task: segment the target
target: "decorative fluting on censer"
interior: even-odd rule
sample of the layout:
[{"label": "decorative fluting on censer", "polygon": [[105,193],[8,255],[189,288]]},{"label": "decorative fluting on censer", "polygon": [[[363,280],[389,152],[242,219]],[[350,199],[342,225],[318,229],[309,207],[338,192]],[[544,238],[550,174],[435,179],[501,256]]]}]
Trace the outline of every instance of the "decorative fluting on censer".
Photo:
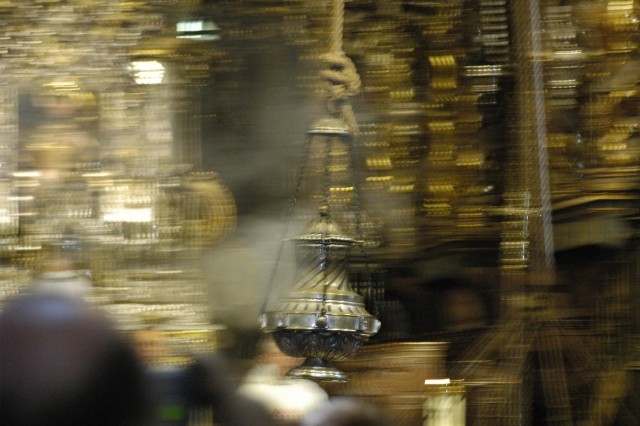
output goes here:
[{"label": "decorative fluting on censer", "polygon": [[295,238],[298,279],[286,297],[282,298],[273,310],[262,315],[262,329],[272,334],[279,348],[289,356],[307,358],[303,364],[288,372],[289,376],[311,378],[316,380],[339,381],[346,380],[346,375],[332,366],[331,362],[345,359],[354,355],[368,338],[376,334],[381,323],[366,311],[362,297],[350,288],[348,272],[348,252],[356,241],[345,235],[323,208],[318,219],[312,221],[305,233]]},{"label": "decorative fluting on censer", "polygon": [[[331,362],[348,358],[355,354],[364,342],[377,333],[381,322],[367,312],[362,296],[352,290],[349,283],[348,258],[350,249],[357,243],[354,238],[345,234],[331,214],[335,212],[338,202],[334,194],[346,191],[354,194],[346,199],[357,200],[355,185],[345,185],[344,179],[338,179],[337,185],[332,179],[335,172],[334,153],[343,152],[345,146],[351,146],[357,123],[346,99],[357,91],[360,83],[353,64],[343,53],[341,43],[342,33],[343,1],[334,1],[334,22],[330,53],[326,56],[331,66],[323,75],[329,83],[329,108],[330,116],[316,121],[308,132],[308,154],[314,153],[314,146],[318,148],[323,165],[321,172],[321,199],[318,217],[310,222],[303,234],[295,238],[297,270],[297,280],[286,296],[279,301],[274,308],[265,312],[261,317],[261,328],[264,332],[272,334],[280,350],[289,356],[306,358],[304,363],[288,372],[290,376],[322,381],[347,381],[347,376],[336,368]],[[300,184],[306,167],[301,167]],[[357,233],[361,229],[357,222],[355,227]],[[357,211],[355,217],[358,222],[360,215]],[[339,172],[339,176],[344,178],[344,172]]]}]

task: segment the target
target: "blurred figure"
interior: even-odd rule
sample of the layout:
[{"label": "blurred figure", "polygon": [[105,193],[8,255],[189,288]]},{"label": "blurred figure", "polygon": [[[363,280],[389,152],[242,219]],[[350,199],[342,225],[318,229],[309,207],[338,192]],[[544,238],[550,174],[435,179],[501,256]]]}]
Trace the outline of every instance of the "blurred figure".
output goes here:
[{"label": "blurred figure", "polygon": [[35,293],[20,296],[9,302],[0,316],[0,424],[8,426],[60,426],[65,425],[132,426],[149,424],[149,400],[146,376],[140,361],[133,349],[112,326],[111,322],[99,312],[79,299],[56,293]]},{"label": "blurred figure", "polygon": [[153,396],[153,417],[155,426],[270,426],[275,424],[271,416],[263,406],[239,394],[228,365],[225,359],[215,355],[192,358],[185,365],[184,360],[177,362],[163,329],[155,326],[138,329],[132,335],[134,345],[144,362],[152,385],[151,391]]},{"label": "blurred figure", "polygon": [[383,416],[373,405],[348,397],[334,397],[305,416],[299,426],[391,426],[390,421]]},{"label": "blurred figure", "polygon": [[63,259],[57,259],[46,262],[41,272],[35,278],[31,290],[35,292],[56,293],[81,298],[87,298],[91,295],[93,290],[91,282],[84,276],[78,273],[71,262]]},{"label": "blurred figure", "polygon": [[132,336],[132,340],[134,347],[145,364],[152,367],[161,366],[166,365],[171,358],[172,352],[167,342],[162,329],[154,326],[143,327],[133,331]]},{"label": "blurred figure", "polygon": [[300,363],[301,359],[290,357],[280,351],[271,335],[262,338],[259,343],[255,366],[246,375],[239,389],[240,393],[264,405],[271,414],[281,425],[298,424],[304,415],[326,401],[328,397],[325,391],[316,383],[310,380],[287,377],[286,373]]},{"label": "blurred figure", "polygon": [[187,368],[186,375],[186,391],[189,396],[189,401],[192,407],[212,407],[213,413],[213,423],[208,418],[202,419],[194,419],[194,424],[214,424],[218,426],[273,426],[277,424],[273,418],[261,404],[240,394],[229,373],[230,368],[225,359],[218,357],[202,357],[196,359],[194,363]]},{"label": "blurred figure", "polygon": [[151,392],[153,399],[153,417],[155,426],[181,426],[189,424],[190,406],[187,389],[185,387],[185,367],[173,362],[172,351],[163,330],[155,326],[150,326],[134,330],[131,335],[134,347],[145,365],[146,371],[151,383]]}]

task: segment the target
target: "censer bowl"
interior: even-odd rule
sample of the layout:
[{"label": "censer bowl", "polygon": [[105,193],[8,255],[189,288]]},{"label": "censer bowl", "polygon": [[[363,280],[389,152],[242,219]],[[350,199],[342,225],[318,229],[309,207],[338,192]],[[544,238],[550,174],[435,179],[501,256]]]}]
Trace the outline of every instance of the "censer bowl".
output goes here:
[{"label": "censer bowl", "polygon": [[288,372],[287,376],[321,381],[342,382],[348,381],[348,376],[334,366],[333,361],[338,361],[346,359],[356,354],[364,342],[368,341],[368,336],[348,331],[306,330],[279,330],[272,333],[274,340],[281,351],[288,356],[306,358],[300,366],[294,368]]}]

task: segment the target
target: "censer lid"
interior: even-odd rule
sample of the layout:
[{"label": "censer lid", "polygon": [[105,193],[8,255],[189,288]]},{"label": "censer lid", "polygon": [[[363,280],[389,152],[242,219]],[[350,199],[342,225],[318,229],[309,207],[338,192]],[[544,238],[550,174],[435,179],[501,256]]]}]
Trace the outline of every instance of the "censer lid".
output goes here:
[{"label": "censer lid", "polygon": [[306,242],[341,243],[347,245],[355,243],[355,239],[345,235],[338,223],[330,217],[327,207],[321,207],[319,211],[319,217],[309,222],[308,226],[301,235],[295,237],[295,241]]}]

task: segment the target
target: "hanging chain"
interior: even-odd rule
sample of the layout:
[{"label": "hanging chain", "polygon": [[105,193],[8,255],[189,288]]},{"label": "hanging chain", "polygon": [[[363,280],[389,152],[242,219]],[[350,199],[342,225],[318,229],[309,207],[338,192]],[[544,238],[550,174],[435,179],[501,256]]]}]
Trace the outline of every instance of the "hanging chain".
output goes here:
[{"label": "hanging chain", "polygon": [[[324,159],[323,164],[324,170],[323,189],[323,204],[321,213],[326,221],[330,220],[331,214],[331,204],[330,200],[331,196],[331,169],[332,159],[333,137],[327,137],[323,142],[325,143],[323,155]],[[323,275],[323,286],[321,314],[323,317],[326,313],[327,292],[329,284],[328,275],[328,270],[331,241],[330,237],[327,241],[327,235],[322,235],[322,239],[321,243],[324,251],[324,258],[322,267]]]},{"label": "hanging chain", "polygon": [[327,291],[329,286],[328,273],[328,268],[330,252],[331,241],[327,241],[323,239],[322,243],[324,251],[324,264],[322,265],[323,271],[323,289],[321,307],[320,314],[323,318],[326,314]]},{"label": "hanging chain", "polygon": [[352,176],[353,198],[353,206],[355,213],[355,230],[356,238],[360,247],[360,253],[362,257],[364,265],[364,278],[366,285],[366,297],[372,302],[373,314],[375,318],[379,318],[378,293],[378,289],[374,288],[374,279],[368,259],[368,254],[366,246],[366,237],[363,230],[362,208],[360,198],[359,181],[355,172],[356,168],[355,159],[355,144],[352,143],[349,148],[349,155],[353,172]]},{"label": "hanging chain", "polygon": [[[322,57],[330,66],[321,72],[321,76],[325,82],[328,112],[341,115],[354,138],[358,132],[358,124],[348,99],[359,92],[361,84],[360,78],[353,63],[343,52],[344,0],[333,0],[332,17],[332,23],[329,52]],[[330,136],[325,142],[324,151],[324,161],[321,214],[329,219],[331,212],[331,170],[333,141]],[[285,235],[287,234],[301,187],[311,149],[311,138],[307,138],[304,155],[299,167],[295,188],[291,196],[285,228]],[[324,257],[323,274],[323,286],[321,316],[325,317],[326,311],[327,293],[329,285],[329,273],[328,269],[331,245],[331,238],[327,239],[323,236]],[[284,248],[284,241],[282,241],[278,250],[275,265],[271,274],[268,286],[268,294],[270,293],[277,273],[277,266],[280,262]],[[356,227],[359,239],[361,239],[361,217],[358,196],[354,195],[356,214]],[[266,298],[260,310],[265,311],[268,297]],[[353,152],[350,151],[353,171]]]},{"label": "hanging chain", "polygon": [[323,158],[323,185],[321,189],[322,191],[322,203],[321,208],[325,211],[321,213],[326,214],[326,218],[330,218],[332,213],[331,208],[331,174],[333,139],[332,137],[326,137],[322,143],[324,143]]},{"label": "hanging chain", "polygon": [[[356,169],[354,150],[354,142],[359,131],[359,127],[349,99],[358,93],[361,87],[361,81],[354,64],[345,54],[343,50],[344,0],[333,0],[333,15],[330,45],[330,51],[325,57],[330,66],[321,74],[327,82],[328,104],[330,112],[337,113],[339,112],[352,134],[352,140],[349,146],[349,152],[350,164],[352,172],[353,200],[352,204],[355,212],[355,233],[364,263],[364,279],[366,283],[366,293],[365,297],[372,301],[375,318],[379,317],[377,297],[373,289],[373,277],[368,260],[368,254],[366,248],[366,243],[362,228],[362,220],[358,180],[356,176]],[[323,296],[323,313],[324,311],[324,298],[326,298],[326,283]]]},{"label": "hanging chain", "polygon": [[[294,188],[289,198],[289,202],[283,235],[286,237],[289,231],[289,229],[298,199],[307,165],[307,161],[310,155],[311,145],[311,138],[307,137],[305,143],[301,159],[298,168]],[[268,296],[273,288],[278,267],[280,263],[284,249],[285,243],[285,238],[282,238],[279,244],[274,265],[271,272],[267,287],[267,295],[261,307],[261,312],[265,313],[268,300]]]}]

